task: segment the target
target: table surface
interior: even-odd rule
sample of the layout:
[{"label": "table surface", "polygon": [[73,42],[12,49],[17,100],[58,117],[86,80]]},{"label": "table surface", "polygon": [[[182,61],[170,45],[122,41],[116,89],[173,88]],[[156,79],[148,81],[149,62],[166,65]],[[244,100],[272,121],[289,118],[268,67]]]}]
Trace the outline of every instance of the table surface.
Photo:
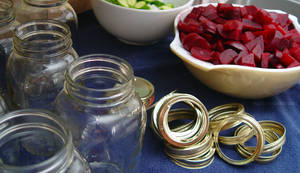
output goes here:
[{"label": "table surface", "polygon": [[286,128],[286,142],[281,153],[277,159],[270,163],[264,164],[253,162],[244,166],[233,166],[226,163],[216,154],[213,163],[209,166],[203,169],[197,170],[191,170],[179,167],[167,158],[163,151],[164,146],[162,141],[156,137],[149,125],[151,111],[148,111],[148,118],[144,141],[142,161],[141,162],[141,173],[166,173],[170,172],[175,173],[214,172],[250,172],[300,172],[300,88],[300,83],[283,93],[266,99],[252,100],[240,99],[227,96],[217,92],[207,87],[191,75],[182,62],[176,55],[171,52],[169,45],[173,39],[172,33],[154,45],[146,46],[135,46],[124,44],[104,30],[98,23],[92,12],[88,11],[79,15],[79,27],[78,32],[74,34],[74,39],[73,46],[80,56],[89,54],[102,53],[116,55],[128,61],[134,68],[135,75],[145,78],[152,82],[155,87],[155,93],[156,101],[170,92],[176,90],[181,93],[188,93],[193,95],[203,102],[207,109],[223,104],[235,102],[242,103],[245,107],[246,111],[252,114],[258,120],[273,120],[282,123]]}]

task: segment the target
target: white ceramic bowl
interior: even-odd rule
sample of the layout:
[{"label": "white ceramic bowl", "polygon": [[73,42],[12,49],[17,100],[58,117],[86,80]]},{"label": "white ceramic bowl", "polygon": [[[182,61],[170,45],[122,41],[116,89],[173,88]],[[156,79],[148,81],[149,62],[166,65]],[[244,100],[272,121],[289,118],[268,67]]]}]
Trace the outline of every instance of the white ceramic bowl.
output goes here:
[{"label": "white ceramic bowl", "polygon": [[[236,65],[214,65],[210,63],[199,60],[193,57],[188,51],[184,49],[182,45],[179,37],[179,33],[177,29],[177,25],[179,21],[184,19],[187,14],[194,8],[192,7],[179,13],[174,22],[175,32],[175,37],[170,46],[171,50],[180,58],[182,59],[184,63],[191,73],[203,83],[209,87],[213,89],[228,95],[236,97],[245,98],[249,98],[254,99],[267,97],[275,95],[280,93],[290,88],[297,83],[300,79],[300,67],[289,68],[285,69],[269,69]],[[292,21],[298,31],[300,31],[300,27],[296,17],[292,15],[289,15],[290,20]],[[280,13],[284,13],[283,11],[277,10],[267,10]],[[202,4],[193,7],[209,5],[207,4]]]},{"label": "white ceramic bowl", "polygon": [[167,35],[172,29],[173,23],[176,16],[179,12],[191,6],[192,6],[194,0],[165,0],[165,2],[170,2],[174,4],[175,8],[168,10],[144,10],[129,8],[127,8],[110,3],[105,0],[91,0],[92,8],[100,24],[110,33],[115,36],[122,41],[130,44],[141,45],[153,44],[163,37]]}]

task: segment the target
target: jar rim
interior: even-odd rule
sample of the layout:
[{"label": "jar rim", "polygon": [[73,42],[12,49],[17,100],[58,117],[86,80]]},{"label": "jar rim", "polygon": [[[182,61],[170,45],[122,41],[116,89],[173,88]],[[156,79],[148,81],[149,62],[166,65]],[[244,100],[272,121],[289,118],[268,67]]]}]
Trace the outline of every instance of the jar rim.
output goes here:
[{"label": "jar rim", "polygon": [[[122,89],[125,85],[127,85],[134,80],[134,74],[132,66],[126,61],[123,59],[113,55],[105,54],[92,54],[88,55],[82,56],[73,61],[71,64],[69,64],[65,73],[65,79],[69,85],[70,84],[73,87],[81,89],[99,92],[103,92],[108,91],[118,90]],[[122,64],[122,65],[127,71],[128,75],[128,79],[121,85],[117,87],[101,89],[91,88],[81,85],[77,84],[71,76],[72,74],[72,70],[82,63],[87,62],[93,59],[94,61],[95,57],[98,61],[103,61],[108,60],[113,61],[116,63]]]},{"label": "jar rim", "polygon": [[[14,4],[12,0],[3,0],[1,1],[0,2],[0,27],[7,24],[12,22],[15,18],[14,13]],[[3,16],[5,17],[2,17]]]},{"label": "jar rim", "polygon": [[59,6],[67,2],[67,0],[24,0],[24,2],[32,6],[47,8],[48,7],[52,7]]},{"label": "jar rim", "polygon": [[[48,164],[55,162],[63,157],[66,160],[63,162],[67,162],[67,161],[66,157],[73,159],[73,155],[72,150],[73,150],[72,135],[69,129],[67,129],[64,127],[62,119],[53,113],[46,110],[40,109],[22,109],[24,110],[19,110],[7,113],[7,114],[1,116],[0,119],[0,140],[7,135],[16,130],[14,130],[9,129],[9,133],[1,132],[1,131],[7,127],[6,122],[12,119],[24,116],[33,116],[42,117],[48,120],[50,120],[60,127],[62,133],[58,132],[59,133],[65,135],[59,137],[63,138],[63,143],[61,147],[54,155],[47,159],[39,163],[34,164],[30,165],[22,166],[11,165],[0,162],[0,167],[3,167],[8,170],[20,172],[25,171],[30,171],[30,170],[38,168],[43,167]],[[67,166],[71,163],[61,166],[63,167]],[[50,130],[59,130],[54,128]]]},{"label": "jar rim", "polygon": [[[65,50],[70,47],[72,46],[71,32],[69,26],[66,24],[62,22],[55,20],[34,20],[27,22],[18,26],[14,29],[13,37],[14,49],[18,52],[24,52],[37,53],[46,52],[48,52],[52,45],[54,48],[64,47],[66,48],[62,50]],[[55,31],[60,34],[59,38],[55,38],[55,40],[47,40],[47,41],[43,43],[30,40],[26,40],[28,36],[29,37],[35,34],[43,34],[43,32],[48,32],[50,31],[54,32]],[[35,51],[30,50],[29,46],[30,44],[30,47],[35,47],[40,48],[44,43],[47,48],[48,49]],[[45,56],[51,57],[58,56],[62,53],[61,52],[53,54]],[[26,31],[26,29],[33,29],[33,31]],[[57,31],[53,29],[55,29],[55,28],[60,30]],[[41,28],[43,25],[46,28]],[[30,57],[29,55],[25,57]],[[45,59],[45,57],[42,58]]]}]

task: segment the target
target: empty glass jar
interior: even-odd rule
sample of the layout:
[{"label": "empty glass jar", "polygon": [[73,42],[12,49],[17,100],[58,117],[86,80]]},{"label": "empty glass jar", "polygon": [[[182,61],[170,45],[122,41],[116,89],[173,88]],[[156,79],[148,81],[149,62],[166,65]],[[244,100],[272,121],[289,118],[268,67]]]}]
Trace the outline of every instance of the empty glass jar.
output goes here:
[{"label": "empty glass jar", "polygon": [[86,161],[78,152],[73,145],[71,132],[65,128],[61,119],[52,113],[41,110],[28,109],[26,110],[20,110],[0,116],[0,172],[3,173],[76,173],[90,173],[90,170]]},{"label": "empty glass jar", "polygon": [[64,88],[57,97],[55,101],[55,110],[67,122],[67,126],[72,132],[75,145],[87,160],[91,168],[92,172],[111,173],[139,173],[139,164],[141,157],[142,144],[146,123],[146,112],[141,100],[136,94],[134,86],[134,77],[132,67],[125,61],[117,57],[109,55],[90,55],[76,59],[72,64],[68,66],[65,76],[66,79]]},{"label": "empty glass jar", "polygon": [[58,20],[64,23],[68,24],[71,29],[72,30],[77,28],[78,22],[77,16],[74,10],[71,5],[66,1],[68,0],[22,0],[21,4],[16,9],[16,20],[20,23],[24,23],[32,20],[39,19],[49,19]]},{"label": "empty glass jar", "polygon": [[7,65],[6,72],[8,88],[8,93],[10,102],[8,104],[12,109],[29,108],[40,108],[51,109],[51,105],[57,95],[63,87],[64,79],[64,73],[67,66],[69,64],[78,56],[72,46],[71,34],[68,28],[68,26],[58,21],[48,20],[40,20],[38,21],[34,21],[23,24],[17,27],[15,31],[13,40],[14,46],[14,50],[8,60]]},{"label": "empty glass jar", "polygon": [[4,95],[4,90],[6,87],[4,76],[5,76],[5,67],[6,61],[9,55],[11,54],[12,50],[12,43],[13,31],[16,25],[15,20],[13,8],[13,2],[10,0],[1,0],[0,3],[0,95]]},{"label": "empty glass jar", "polygon": [[2,115],[6,113],[7,113],[8,110],[5,102],[3,98],[0,96],[0,115]]}]

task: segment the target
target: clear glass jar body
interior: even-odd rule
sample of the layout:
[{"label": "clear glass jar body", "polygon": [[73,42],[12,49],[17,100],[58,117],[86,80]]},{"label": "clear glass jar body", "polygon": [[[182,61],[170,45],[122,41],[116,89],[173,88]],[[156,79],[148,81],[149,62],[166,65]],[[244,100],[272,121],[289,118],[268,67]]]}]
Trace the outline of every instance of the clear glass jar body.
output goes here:
[{"label": "clear glass jar body", "polygon": [[72,142],[72,136],[69,130],[65,128],[61,119],[52,113],[42,110],[26,109],[24,110],[20,110],[6,114],[0,117],[0,173],[33,173],[37,172],[50,173],[90,173],[90,170],[86,161],[76,150]]},{"label": "clear glass jar body", "polygon": [[13,29],[14,31],[16,25],[15,18],[13,10],[13,2],[10,0],[3,0],[1,1],[0,2],[0,95],[4,96],[6,86],[4,77],[5,75],[5,66],[7,59],[11,53],[12,51],[12,47]]},{"label": "clear glass jar body", "polygon": [[146,113],[145,108],[136,93],[134,87],[134,78],[132,69],[130,65],[122,59],[108,55],[89,55],[75,60],[68,68],[65,75],[66,79],[64,89],[57,97],[54,103],[56,112],[67,122],[67,126],[72,132],[75,146],[76,146],[89,163],[92,172],[111,173],[139,173],[139,164],[141,157],[141,152],[143,139],[146,123]]},{"label": "clear glass jar body", "polygon": [[5,102],[3,98],[0,96],[0,115],[2,115],[6,113],[7,113],[8,110]]},{"label": "clear glass jar body", "polygon": [[78,24],[78,21],[77,16],[74,10],[71,5],[66,1],[68,0],[22,0],[22,1],[16,9],[16,20],[20,23],[24,23],[28,22],[32,20],[42,19],[44,20],[48,19],[57,20],[67,24],[71,29],[72,31],[77,28]]},{"label": "clear glass jar body", "polygon": [[42,20],[40,21],[35,21],[26,23],[21,25],[16,28],[13,40],[14,44],[14,50],[8,60],[6,68],[6,72],[8,88],[9,103],[7,103],[12,109],[39,108],[52,109],[51,105],[57,95],[63,87],[64,79],[64,73],[66,68],[78,55],[72,47],[72,42],[69,29],[66,25],[57,21]]}]

